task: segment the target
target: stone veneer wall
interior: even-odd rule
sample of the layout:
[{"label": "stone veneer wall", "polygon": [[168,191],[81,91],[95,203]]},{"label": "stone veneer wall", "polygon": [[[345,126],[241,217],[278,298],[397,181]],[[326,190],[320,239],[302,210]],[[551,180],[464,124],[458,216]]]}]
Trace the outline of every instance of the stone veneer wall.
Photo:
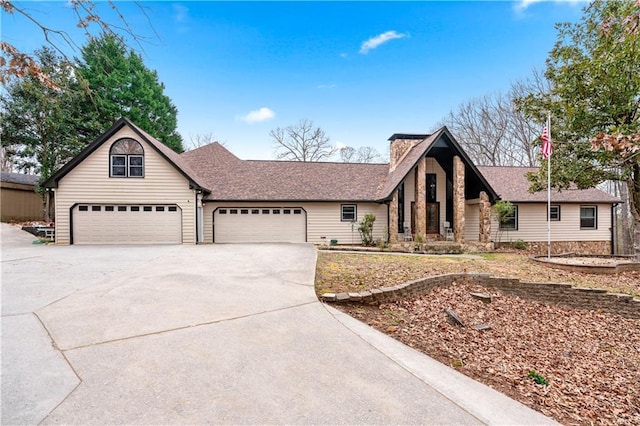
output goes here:
[{"label": "stone veneer wall", "polygon": [[394,243],[398,242],[398,190],[395,190],[393,196],[391,203],[389,206],[389,230],[388,228],[389,236],[389,242]]},{"label": "stone veneer wall", "polygon": [[453,161],[453,223],[454,241],[460,243],[464,243],[465,217],[465,166],[459,156],[454,156]]},{"label": "stone veneer wall", "polygon": [[420,236],[421,238],[426,239],[426,157],[424,156],[418,161],[415,174],[415,230],[411,230],[416,234],[416,240]]},{"label": "stone veneer wall", "polygon": [[396,139],[391,142],[390,149],[390,170],[394,170],[406,153],[415,145],[422,141],[415,139]]},{"label": "stone veneer wall", "polygon": [[492,277],[487,274],[447,274],[411,281],[391,287],[387,287],[354,293],[342,293],[338,294],[328,293],[321,295],[321,300],[327,302],[356,302],[374,304],[392,301],[407,297],[425,294],[435,287],[450,285],[455,282],[466,282],[480,285],[486,288],[496,289],[508,295],[515,296],[528,300],[580,309],[599,310],[631,318],[640,318],[640,300],[629,295],[608,293],[602,289],[580,288],[573,287],[569,284],[540,283],[522,282],[518,279]]},{"label": "stone veneer wall", "polygon": [[[552,241],[551,246],[551,253],[556,254],[573,253],[586,255],[590,254],[599,255],[611,255],[611,241]],[[542,241],[540,242],[526,242],[527,250],[533,254],[542,255],[547,255],[547,241]],[[506,247],[510,247],[513,243],[506,242],[496,243],[495,244],[496,248],[503,246]]]},{"label": "stone veneer wall", "polygon": [[491,204],[488,196],[485,191],[480,191],[479,216],[479,239],[478,241],[482,244],[486,244],[491,242]]}]

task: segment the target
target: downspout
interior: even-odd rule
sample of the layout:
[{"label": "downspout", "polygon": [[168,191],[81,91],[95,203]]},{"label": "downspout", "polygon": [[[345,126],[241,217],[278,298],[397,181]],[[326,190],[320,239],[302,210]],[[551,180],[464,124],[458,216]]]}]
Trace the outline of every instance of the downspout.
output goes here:
[{"label": "downspout", "polygon": [[611,209],[611,242],[610,254],[615,256],[616,238],[616,226],[615,208],[618,204],[612,204]]},{"label": "downspout", "polygon": [[203,207],[202,200],[202,191],[196,189],[195,194],[195,230],[196,244],[202,243],[203,239],[203,228],[202,215],[203,217],[202,211]]}]

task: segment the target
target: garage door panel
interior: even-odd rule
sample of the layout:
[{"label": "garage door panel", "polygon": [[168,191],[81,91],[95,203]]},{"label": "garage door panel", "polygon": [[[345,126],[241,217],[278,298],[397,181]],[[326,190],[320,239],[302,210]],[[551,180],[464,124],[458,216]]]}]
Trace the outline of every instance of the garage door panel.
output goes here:
[{"label": "garage door panel", "polygon": [[182,244],[182,218],[181,209],[176,206],[166,205],[162,206],[102,205],[87,205],[81,204],[73,208],[73,244]]},{"label": "garage door panel", "polygon": [[236,242],[241,243],[264,242],[306,242],[306,213],[302,208],[282,207],[243,207],[239,208],[220,208],[214,211],[214,243],[231,243]]}]

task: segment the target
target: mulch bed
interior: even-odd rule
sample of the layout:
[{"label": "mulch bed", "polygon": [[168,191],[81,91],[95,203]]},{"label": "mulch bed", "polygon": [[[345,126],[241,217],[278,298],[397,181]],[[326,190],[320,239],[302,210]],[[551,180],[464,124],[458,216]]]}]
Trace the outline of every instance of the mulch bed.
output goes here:
[{"label": "mulch bed", "polygon": [[[640,320],[624,318],[614,314],[568,308],[523,300],[470,284],[454,284],[448,287],[437,288],[425,295],[376,306],[354,304],[334,305],[354,317],[422,352],[564,424],[640,424]],[[472,291],[491,294],[491,302],[487,303],[471,296]],[[451,308],[466,326],[456,325],[444,309]],[[481,331],[471,327],[480,323],[491,327]],[[535,377],[548,384],[536,384]]]}]

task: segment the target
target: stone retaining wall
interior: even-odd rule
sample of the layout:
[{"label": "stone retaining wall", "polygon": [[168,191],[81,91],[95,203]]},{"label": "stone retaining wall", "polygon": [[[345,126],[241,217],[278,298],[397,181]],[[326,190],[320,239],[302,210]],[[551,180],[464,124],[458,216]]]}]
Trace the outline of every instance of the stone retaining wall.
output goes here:
[{"label": "stone retaining wall", "polygon": [[625,294],[613,294],[601,289],[581,288],[573,287],[569,284],[522,282],[518,279],[492,277],[487,274],[447,274],[411,281],[391,287],[386,287],[354,293],[325,293],[320,297],[323,302],[355,302],[375,304],[428,293],[431,289],[441,286],[448,286],[455,282],[478,284],[486,288],[499,290],[505,294],[529,300],[581,309],[598,310],[618,314],[631,318],[640,318],[640,300]]},{"label": "stone retaining wall", "polygon": [[[611,255],[611,241],[553,241],[551,245],[551,253],[556,254],[573,253],[587,255]],[[548,251],[546,240],[541,242],[526,242],[527,249],[530,253],[538,255],[546,255]],[[495,247],[512,247],[514,243],[512,242],[496,242]]]}]

